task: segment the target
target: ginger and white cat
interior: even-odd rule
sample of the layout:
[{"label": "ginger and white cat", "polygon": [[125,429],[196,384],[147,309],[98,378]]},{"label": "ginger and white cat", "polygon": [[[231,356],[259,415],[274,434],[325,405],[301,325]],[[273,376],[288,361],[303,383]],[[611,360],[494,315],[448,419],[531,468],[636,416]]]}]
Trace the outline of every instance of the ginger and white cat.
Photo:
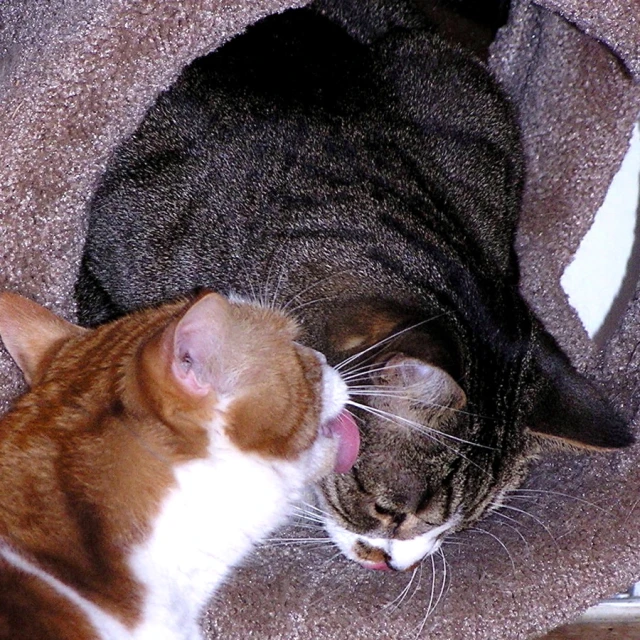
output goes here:
[{"label": "ginger and white cat", "polygon": [[305,484],[333,470],[348,470],[357,454],[357,428],[343,409],[347,396],[345,384],[319,353],[296,343],[296,323],[280,312],[210,293],[194,301],[182,301],[135,313],[96,330],[86,330],[65,321],[27,299],[7,292],[0,294],[0,336],[32,387],[0,422],[0,638],[15,640],[195,640],[201,637],[197,621],[204,605],[227,574],[262,538],[281,523]]}]

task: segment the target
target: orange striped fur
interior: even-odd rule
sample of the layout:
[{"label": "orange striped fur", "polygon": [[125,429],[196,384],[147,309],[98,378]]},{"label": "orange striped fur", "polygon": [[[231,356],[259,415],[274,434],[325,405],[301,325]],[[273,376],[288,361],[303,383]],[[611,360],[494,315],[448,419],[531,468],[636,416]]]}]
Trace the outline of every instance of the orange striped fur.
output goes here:
[{"label": "orange striped fur", "polygon": [[[195,610],[193,630],[171,629],[170,613],[150,610],[149,595],[162,588],[155,576],[155,554],[170,565],[162,575],[175,569],[179,583],[191,558],[166,559],[165,540],[177,540],[176,558],[183,551],[180,518],[167,515],[191,502],[196,505],[184,518],[194,517],[195,530],[209,528],[214,554],[231,527],[245,527],[257,539],[282,521],[290,498],[306,483],[331,469],[336,446],[332,439],[318,434],[319,423],[340,413],[345,398],[343,385],[315,352],[295,344],[296,324],[282,313],[212,294],[143,311],[90,331],[66,322],[25,298],[6,292],[0,295],[0,336],[32,387],[0,422],[0,638],[13,640],[123,638],[152,640],[162,628],[162,638],[194,638],[197,614],[227,569],[204,575],[185,587],[185,608]],[[233,565],[247,552],[229,537],[231,548],[220,552]],[[283,502],[254,517],[252,499],[268,505],[275,495]],[[217,509],[234,510],[234,500],[226,494],[237,490],[237,513],[212,513]],[[202,489],[194,478],[212,478],[212,486]],[[250,484],[254,476],[260,488],[254,499]]]}]

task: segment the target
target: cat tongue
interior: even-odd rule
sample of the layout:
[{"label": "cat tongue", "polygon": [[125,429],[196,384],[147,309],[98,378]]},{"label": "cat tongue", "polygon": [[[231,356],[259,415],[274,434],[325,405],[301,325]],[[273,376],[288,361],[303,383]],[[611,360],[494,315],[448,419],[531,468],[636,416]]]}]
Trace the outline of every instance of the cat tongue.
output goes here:
[{"label": "cat tongue", "polygon": [[334,471],[338,473],[345,473],[349,471],[355,463],[359,451],[360,441],[359,431],[354,419],[347,411],[342,411],[338,416],[329,422],[327,426],[333,435],[338,438],[338,451]]}]

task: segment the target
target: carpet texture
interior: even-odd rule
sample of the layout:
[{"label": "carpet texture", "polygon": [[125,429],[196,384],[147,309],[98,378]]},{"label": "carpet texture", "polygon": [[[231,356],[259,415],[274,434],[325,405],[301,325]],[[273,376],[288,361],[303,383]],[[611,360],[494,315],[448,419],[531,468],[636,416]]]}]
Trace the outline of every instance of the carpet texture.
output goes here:
[{"label": "carpet texture", "polygon": [[[405,574],[368,572],[337,556],[329,545],[266,545],[260,548],[217,595],[202,622],[207,638],[259,638],[312,640],[411,638],[418,636],[433,639],[513,639],[534,637],[640,577],[640,446],[622,453],[576,457],[558,453],[543,459],[534,470],[521,499],[510,502],[512,510],[481,523],[482,530],[466,532],[445,547],[447,562],[426,560],[402,602],[400,597],[411,576]],[[185,64],[218,46],[262,16],[302,3],[287,0],[11,0],[0,5],[0,288],[21,292],[73,320],[72,295],[84,238],[87,201],[110,153],[124,136],[131,133],[159,92],[170,85]],[[560,277],[592,220],[621,161],[640,108],[640,11],[636,0],[538,0],[514,0],[510,18],[492,46],[489,62],[519,106],[528,160],[528,180],[518,242],[525,294],[578,366],[607,388],[618,407],[637,424],[640,392],[640,290],[617,304],[619,316],[609,319],[608,335],[590,342],[560,287]],[[5,352],[0,350],[0,413],[23,388],[19,373]],[[442,591],[438,606],[425,618]]]}]

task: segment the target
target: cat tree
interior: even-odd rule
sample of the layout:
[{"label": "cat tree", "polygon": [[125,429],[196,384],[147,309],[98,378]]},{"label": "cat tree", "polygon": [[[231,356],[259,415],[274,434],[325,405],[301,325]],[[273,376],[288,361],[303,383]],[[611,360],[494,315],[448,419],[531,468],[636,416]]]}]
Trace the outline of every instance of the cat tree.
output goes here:
[{"label": "cat tree", "polygon": [[[159,92],[170,85],[185,63],[216,48],[262,16],[304,3],[285,0],[80,0],[16,0],[0,3],[0,157],[0,287],[24,293],[71,319],[74,315],[72,294],[84,237],[86,203],[110,153],[122,138],[131,133]],[[587,229],[625,152],[640,106],[640,15],[632,0],[538,0],[518,0],[493,46],[489,62],[519,105],[529,163],[529,176],[518,243],[526,295],[580,368],[602,384],[625,415],[635,416],[640,402],[640,301],[637,293],[627,300],[602,345],[590,342],[559,286],[560,277]],[[482,531],[467,532],[446,548],[447,572],[441,600],[424,625],[422,636],[433,640],[528,638],[571,618],[601,598],[621,590],[640,576],[640,453],[637,447],[621,454],[575,457],[557,454],[538,464],[521,498],[510,503],[515,509],[481,523]],[[418,591],[398,606],[383,607],[400,595],[410,576],[366,571],[337,556],[328,545],[263,546],[215,599],[203,622],[207,638],[337,639],[413,638],[427,613],[432,585],[431,562],[425,562]],[[0,351],[0,412],[21,389],[20,375],[5,352]],[[435,600],[441,592],[443,565],[436,558]]]}]

